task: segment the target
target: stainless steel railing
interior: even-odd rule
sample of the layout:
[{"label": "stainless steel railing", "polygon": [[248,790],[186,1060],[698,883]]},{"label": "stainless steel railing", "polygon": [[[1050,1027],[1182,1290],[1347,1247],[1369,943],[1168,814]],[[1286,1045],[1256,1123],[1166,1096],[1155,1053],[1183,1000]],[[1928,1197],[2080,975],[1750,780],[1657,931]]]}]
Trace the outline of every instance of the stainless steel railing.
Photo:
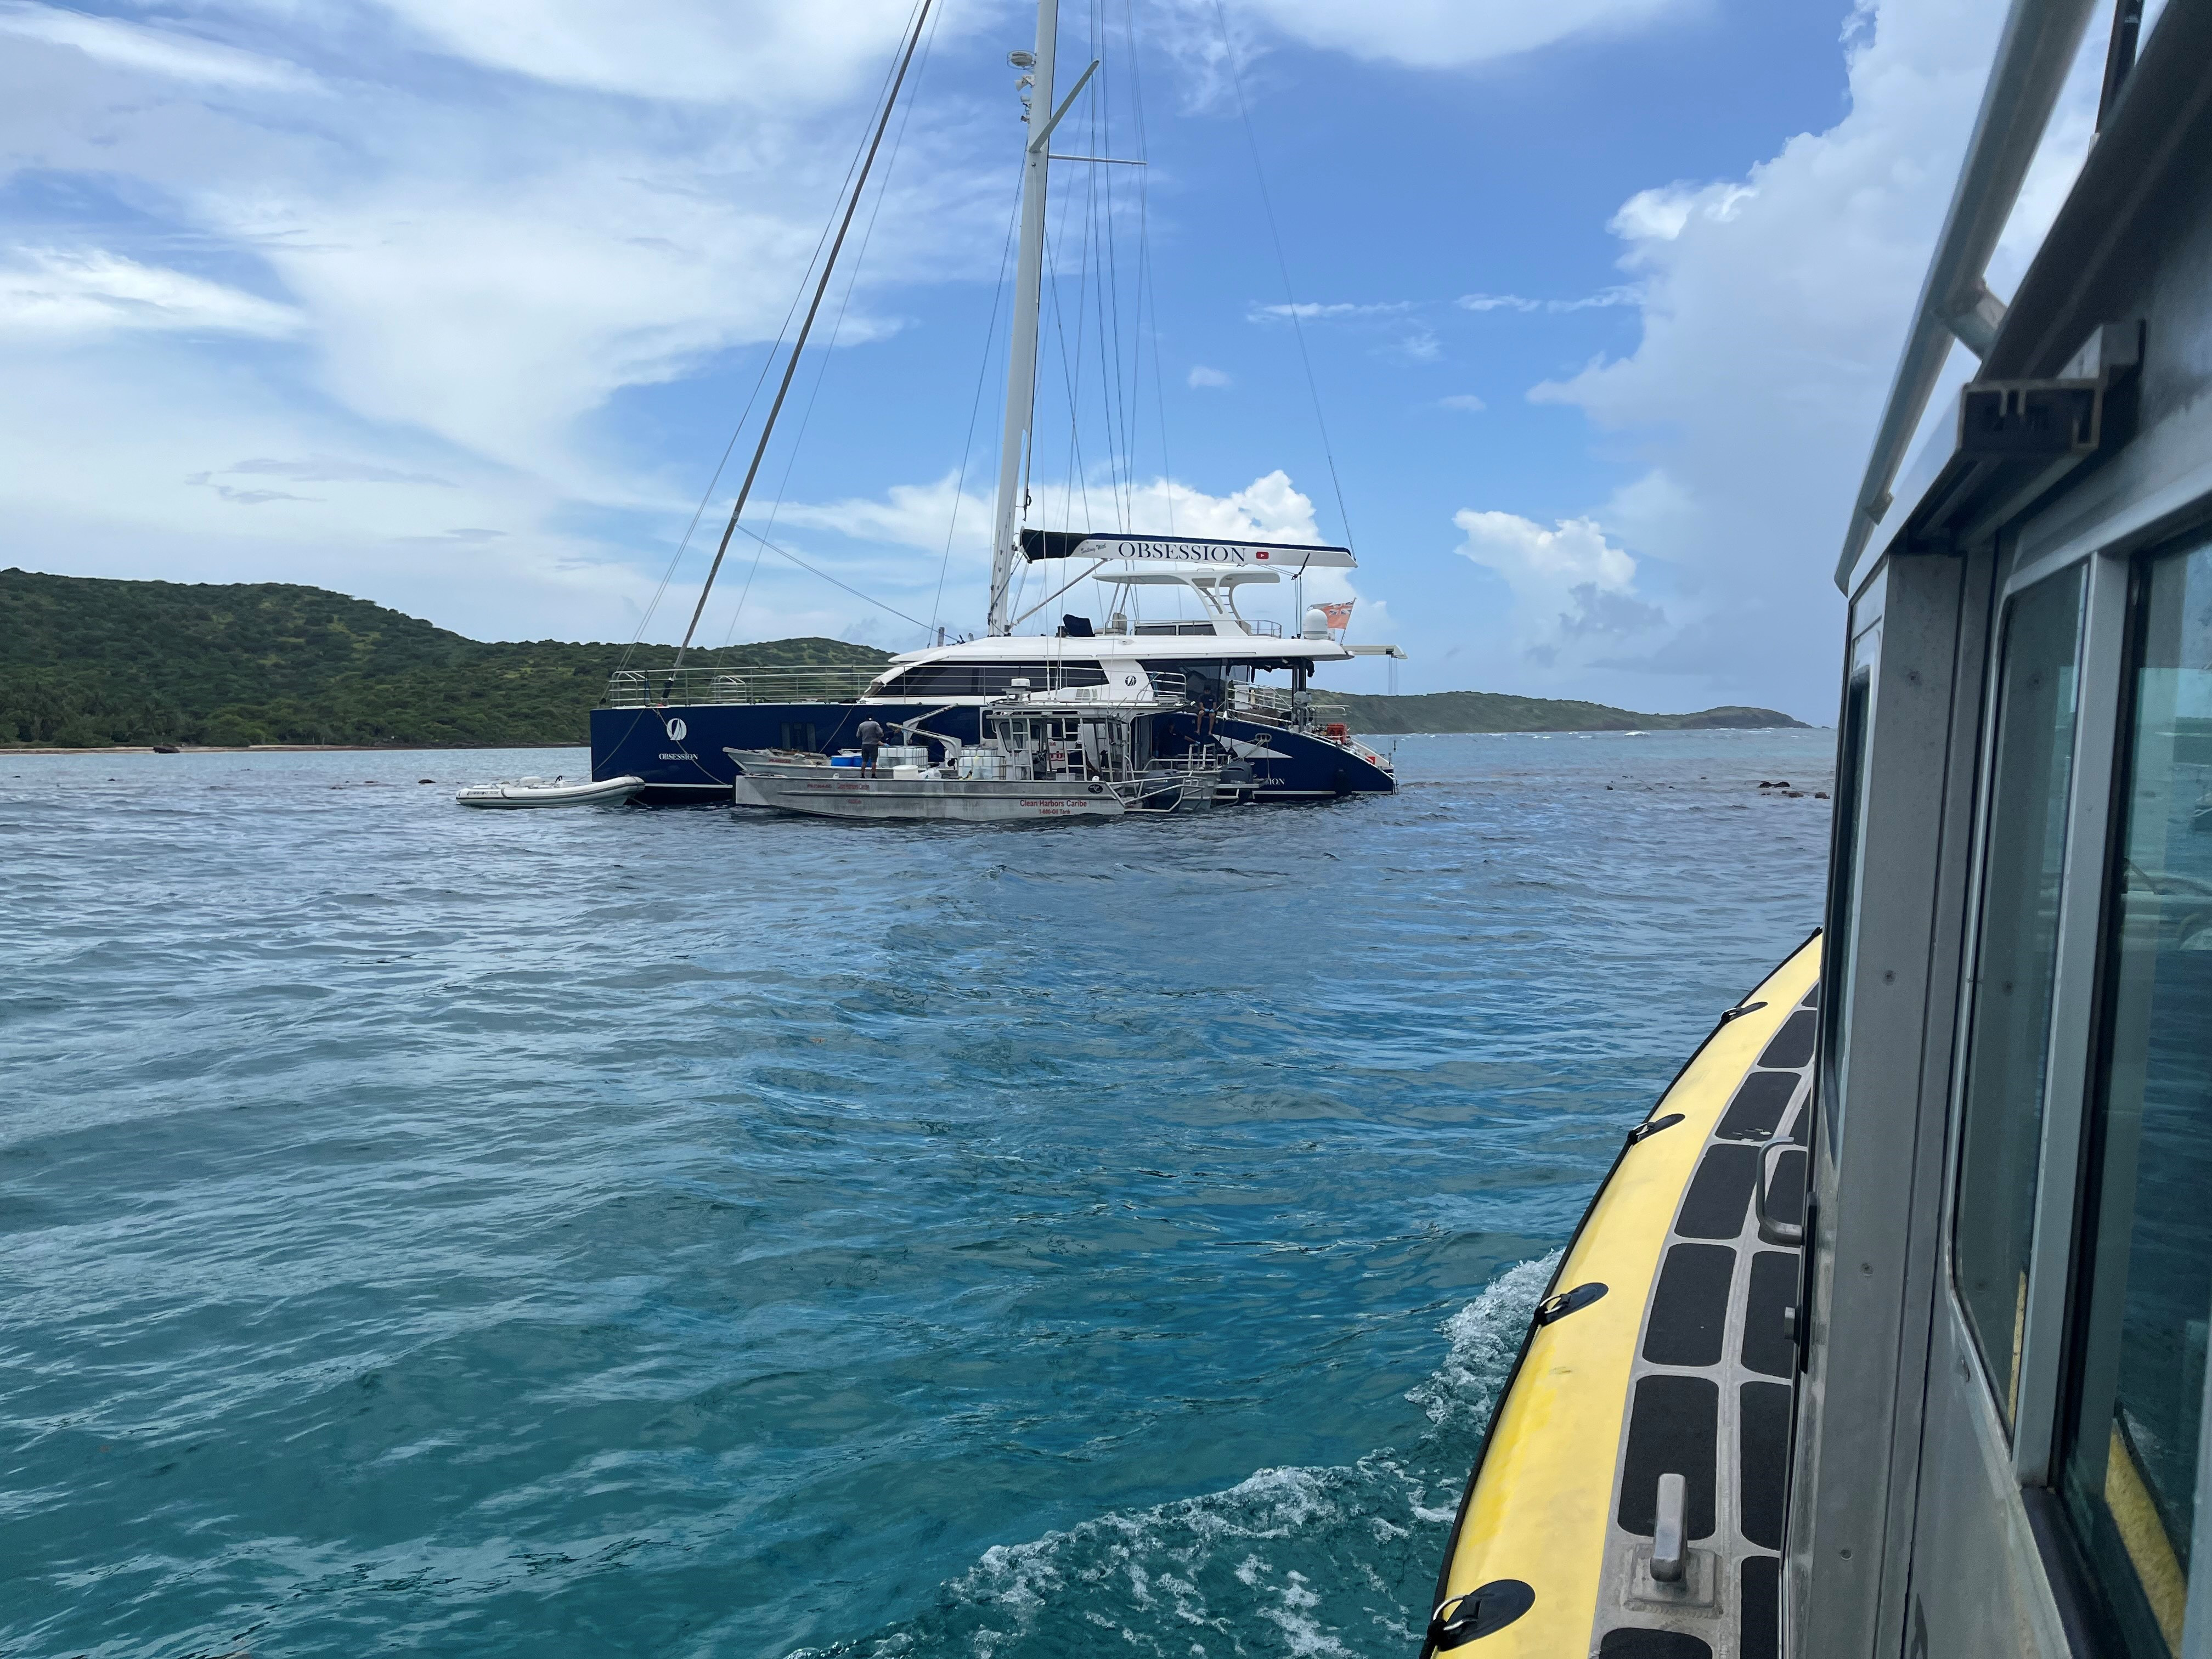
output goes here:
[{"label": "stainless steel railing", "polygon": [[702,704],[854,702],[886,670],[878,666],[827,665],[816,667],[792,666],[620,670],[611,675],[600,707],[634,708]]}]

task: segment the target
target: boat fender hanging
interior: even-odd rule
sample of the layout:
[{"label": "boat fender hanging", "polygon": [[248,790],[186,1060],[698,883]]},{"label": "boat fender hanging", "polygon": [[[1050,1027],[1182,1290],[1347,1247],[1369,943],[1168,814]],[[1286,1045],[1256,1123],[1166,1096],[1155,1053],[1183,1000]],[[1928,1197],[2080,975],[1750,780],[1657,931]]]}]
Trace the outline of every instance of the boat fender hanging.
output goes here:
[{"label": "boat fender hanging", "polygon": [[1603,1282],[1590,1281],[1547,1298],[1538,1305],[1534,1316],[1534,1322],[1539,1328],[1547,1326],[1597,1301],[1607,1294],[1608,1287]]},{"label": "boat fender hanging", "polygon": [[1632,1146],[1656,1133],[1684,1121],[1685,1114],[1675,1112],[1643,1122],[1629,1131],[1626,1137],[1627,1145]]},{"label": "boat fender hanging", "polygon": [[1440,1605],[1435,1611],[1427,1635],[1431,1650],[1449,1650],[1487,1636],[1515,1622],[1534,1605],[1534,1589],[1523,1581],[1508,1578],[1492,1581]]}]

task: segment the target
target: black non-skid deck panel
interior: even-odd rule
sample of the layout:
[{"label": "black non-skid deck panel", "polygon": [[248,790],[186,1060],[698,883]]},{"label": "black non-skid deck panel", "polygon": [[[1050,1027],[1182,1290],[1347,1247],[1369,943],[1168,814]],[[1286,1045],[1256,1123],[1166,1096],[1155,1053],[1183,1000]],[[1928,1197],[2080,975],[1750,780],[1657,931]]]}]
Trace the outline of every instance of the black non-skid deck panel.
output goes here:
[{"label": "black non-skid deck panel", "polygon": [[1759,1154],[1757,1149],[1748,1146],[1717,1144],[1709,1146],[1681,1206],[1674,1230],[1683,1237],[1705,1239],[1734,1239],[1741,1233],[1750,1200]]},{"label": "black non-skid deck panel", "polygon": [[1765,1141],[1773,1134],[1790,1100],[1802,1082],[1802,1073],[1793,1071],[1753,1071],[1739,1086],[1715,1134],[1722,1140]]},{"label": "black non-skid deck panel", "polygon": [[[1800,1215],[1809,1106],[1804,1097],[1818,1026],[1816,985],[1768,1042],[1756,1068],[1746,1073],[1707,1137],[1675,1215],[1644,1312],[1623,1435],[1614,1515],[1594,1639],[1604,1659],[1779,1659],[1778,1550],[1783,1524],[1795,1349],[1783,1322],[1799,1290],[1800,1252],[1759,1247],[1751,1205],[1762,1148],[1784,1137],[1772,1164],[1772,1219],[1794,1220]],[[1686,1533],[1708,1557],[1717,1593],[1709,1602],[1659,1611],[1634,1589],[1655,1528],[1658,1478],[1672,1472],[1686,1480]]]},{"label": "black non-skid deck panel", "polygon": [[1785,1383],[1755,1382],[1742,1384],[1740,1400],[1740,1528],[1751,1543],[1778,1550],[1782,1542],[1791,1391]]},{"label": "black non-skid deck panel", "polygon": [[1649,1364],[1699,1368],[1720,1362],[1737,1251],[1725,1244],[1677,1243],[1668,1251],[1647,1319],[1643,1355]]},{"label": "black non-skid deck panel", "polygon": [[1776,1066],[1783,1071],[1796,1071],[1812,1058],[1812,1041],[1820,1029],[1820,1012],[1816,1009],[1800,1009],[1783,1021],[1783,1029],[1777,1030],[1764,1055],[1759,1055],[1759,1066]]},{"label": "black non-skid deck panel", "polygon": [[1622,1531],[1650,1537],[1656,1526],[1657,1483],[1662,1474],[1683,1474],[1686,1483],[1686,1530],[1691,1540],[1710,1538],[1714,1529],[1718,1387],[1710,1377],[1649,1374],[1638,1381],[1633,1399],[1617,1519]]},{"label": "black non-skid deck panel", "polygon": [[1644,1627],[1620,1627],[1607,1632],[1599,1648],[1600,1659],[1711,1659],[1712,1650],[1708,1643],[1688,1632]]},{"label": "black non-skid deck panel", "polygon": [[1786,1069],[1802,1068],[1813,1058],[1818,1018],[1816,1009],[1802,1006],[1792,1014],[1771,1040],[1758,1062],[1762,1066]]},{"label": "black non-skid deck panel", "polygon": [[1799,1255],[1793,1251],[1761,1250],[1753,1254],[1742,1336],[1741,1358],[1745,1370],[1784,1379],[1790,1376],[1796,1356],[1795,1346],[1784,1327],[1784,1314],[1796,1300],[1801,1268]]},{"label": "black non-skid deck panel", "polygon": [[1773,1556],[1753,1556],[1741,1562],[1739,1603],[1739,1659],[1780,1659],[1779,1558]]}]

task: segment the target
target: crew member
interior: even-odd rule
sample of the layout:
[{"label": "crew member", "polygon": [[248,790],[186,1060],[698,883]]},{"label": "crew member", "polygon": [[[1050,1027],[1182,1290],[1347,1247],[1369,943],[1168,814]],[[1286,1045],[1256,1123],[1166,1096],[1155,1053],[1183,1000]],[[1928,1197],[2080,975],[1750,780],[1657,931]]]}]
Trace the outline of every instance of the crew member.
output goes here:
[{"label": "crew member", "polygon": [[884,728],[871,716],[861,722],[856,733],[860,748],[864,776],[873,777],[878,776],[878,756],[884,737]]}]

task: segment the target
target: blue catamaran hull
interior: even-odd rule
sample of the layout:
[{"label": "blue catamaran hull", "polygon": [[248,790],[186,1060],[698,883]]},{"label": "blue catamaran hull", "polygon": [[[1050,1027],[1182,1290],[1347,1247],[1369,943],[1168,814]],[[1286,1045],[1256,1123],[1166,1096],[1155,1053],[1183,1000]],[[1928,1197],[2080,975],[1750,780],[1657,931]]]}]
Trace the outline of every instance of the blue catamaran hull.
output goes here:
[{"label": "blue catamaran hull", "polygon": [[[973,744],[981,737],[979,709],[925,704],[823,702],[820,703],[730,703],[597,708],[590,716],[593,778],[637,775],[646,781],[635,801],[655,805],[726,803],[732,797],[735,770],[724,750],[781,748],[824,752],[855,748],[859,723],[870,717],[885,725],[932,716],[927,728]],[[1268,724],[1223,717],[1204,711],[1180,714],[1161,722],[1166,737],[1160,748],[1228,739],[1243,751],[1262,781],[1258,798],[1264,800],[1322,799],[1395,790],[1395,776],[1361,755],[1321,737]]]}]

